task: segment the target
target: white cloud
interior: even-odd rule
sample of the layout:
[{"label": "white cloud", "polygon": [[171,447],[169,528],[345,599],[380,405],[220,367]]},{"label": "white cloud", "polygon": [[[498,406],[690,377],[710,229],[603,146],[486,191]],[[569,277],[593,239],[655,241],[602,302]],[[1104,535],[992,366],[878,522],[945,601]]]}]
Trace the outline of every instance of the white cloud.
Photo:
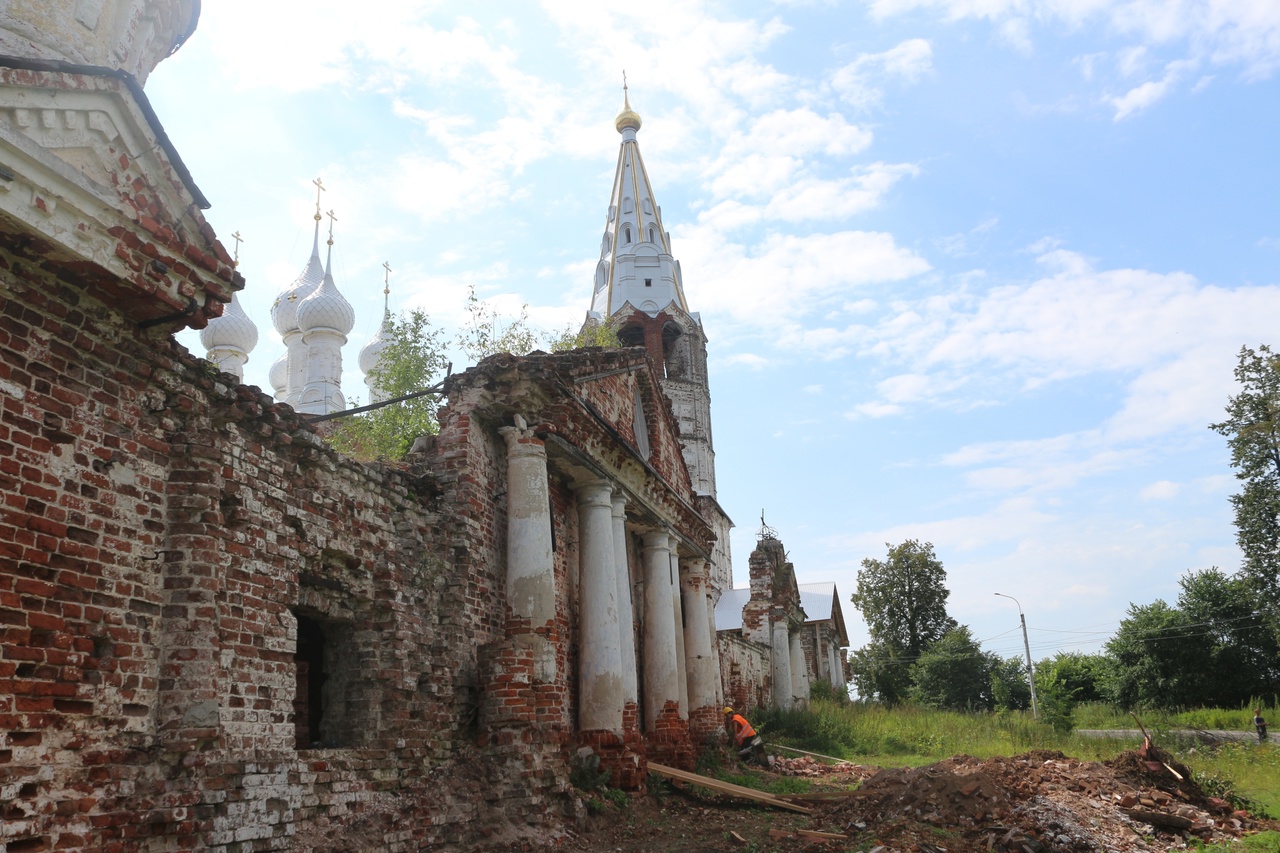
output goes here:
[{"label": "white cloud", "polygon": [[1166,480],[1162,480],[1151,484],[1140,491],[1143,500],[1148,501],[1167,500],[1175,497],[1180,493],[1181,488],[1180,484]]},{"label": "white cloud", "polygon": [[1195,64],[1184,62],[1173,62],[1166,66],[1164,77],[1157,81],[1148,81],[1128,90],[1123,95],[1107,98],[1115,112],[1115,120],[1119,121],[1145,109],[1167,96],[1188,70],[1193,70]]},{"label": "white cloud", "polygon": [[753,370],[761,370],[771,364],[770,360],[758,355],[749,353],[737,353],[718,360],[723,364],[729,366],[744,366]]},{"label": "white cloud", "polygon": [[928,271],[929,264],[911,251],[898,246],[890,234],[852,230],[803,236],[772,234],[753,246],[730,241],[721,230],[700,224],[677,234],[687,278],[698,281],[700,309],[757,329],[770,329],[777,335],[780,326],[821,308],[832,300],[846,301],[853,289],[875,282],[898,281]]},{"label": "white cloud", "polygon": [[[1246,80],[1268,79],[1280,66],[1280,4],[1261,0],[1035,0],[867,0],[873,16],[888,17],[916,10],[936,11],[948,20],[978,19],[995,23],[1004,39],[1022,51],[1028,49],[1032,25],[1051,31],[1065,26],[1074,31],[1097,23],[1115,37],[1137,40],[1121,58],[1122,72],[1135,73],[1149,50],[1182,51],[1181,61],[1239,68]],[[1166,78],[1130,89],[1130,104],[1151,103],[1160,96],[1161,84],[1166,90],[1177,81]]]},{"label": "white cloud", "polygon": [[917,38],[905,41],[885,52],[872,54],[862,54],[852,61],[833,72],[830,84],[832,88],[843,100],[860,109],[868,109],[878,105],[883,98],[885,85],[894,80],[913,83],[932,72],[932,48],[928,40]]}]

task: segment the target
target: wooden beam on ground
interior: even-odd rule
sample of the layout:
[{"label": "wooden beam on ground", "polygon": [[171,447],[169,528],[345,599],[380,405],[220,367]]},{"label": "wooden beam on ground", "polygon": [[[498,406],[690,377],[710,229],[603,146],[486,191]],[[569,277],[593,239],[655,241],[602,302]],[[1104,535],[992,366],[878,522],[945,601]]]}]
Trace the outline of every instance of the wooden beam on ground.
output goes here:
[{"label": "wooden beam on ground", "polygon": [[779,749],[804,755],[825,759],[836,763],[857,766],[854,762],[839,758],[789,747],[774,743],[767,745],[772,749]]},{"label": "wooden beam on ground", "polygon": [[799,838],[813,840],[848,840],[848,836],[843,834],[800,829],[792,830],[769,829],[769,835],[774,838]]},{"label": "wooden beam on ground", "polygon": [[812,810],[806,807],[786,802],[769,793],[746,787],[732,784],[652,762],[648,762],[648,769],[652,772],[664,777],[698,785],[713,791],[804,814],[813,814]]}]

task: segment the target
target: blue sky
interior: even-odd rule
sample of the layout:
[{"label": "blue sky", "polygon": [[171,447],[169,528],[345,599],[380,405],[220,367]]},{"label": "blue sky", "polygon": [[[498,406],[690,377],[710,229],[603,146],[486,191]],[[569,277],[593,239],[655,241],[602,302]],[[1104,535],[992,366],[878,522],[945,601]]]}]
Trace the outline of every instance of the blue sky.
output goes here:
[{"label": "blue sky", "polygon": [[789,549],[800,581],[836,581],[857,646],[866,638],[848,600],[861,560],[909,537],[932,541],[948,572],[951,614],[1002,655],[1021,653],[1015,607],[992,593],[1015,595],[1026,610],[1034,656],[1098,648],[1131,603],[1174,598],[1183,571],[1239,563],[1227,497],[1235,488],[1223,440],[1205,426],[1222,416],[1238,348],[1272,342],[1280,305],[1280,139],[1280,6],[1265,0],[871,0],[867,2],[407,2],[206,2],[197,34],[147,81],[154,107],[213,207],[206,213],[225,243],[242,233],[243,304],[262,332],[246,378],[261,387],[281,348],[267,315],[274,296],[298,274],[309,251],[314,177],[329,187],[321,204],[336,212],[335,278],[358,312],[346,356],[345,393],[362,394],[355,356],[381,319],[383,260],[392,264],[392,309],[423,308],[445,329],[461,323],[467,286],[508,316],[528,304],[532,322],[551,333],[580,323],[587,307],[617,150],[622,68],[644,125],[638,137],[693,309],[701,312],[709,343],[719,498],[738,526],[731,542],[740,586],[762,509]]}]

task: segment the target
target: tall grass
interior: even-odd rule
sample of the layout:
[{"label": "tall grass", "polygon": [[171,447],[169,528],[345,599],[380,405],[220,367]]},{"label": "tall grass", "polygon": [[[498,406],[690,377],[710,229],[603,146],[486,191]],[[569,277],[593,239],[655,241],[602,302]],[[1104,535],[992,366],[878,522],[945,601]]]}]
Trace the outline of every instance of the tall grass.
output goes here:
[{"label": "tall grass", "polygon": [[973,714],[932,710],[909,706],[889,709],[877,704],[841,703],[818,700],[807,710],[757,712],[757,725],[766,741],[853,761],[901,766],[928,763],[954,754],[968,754],[981,758],[1016,754],[1034,749],[1060,750],[1078,757],[1102,760],[1136,744],[1136,739],[1120,740],[1098,739],[1058,733],[1050,726],[1037,721],[1028,713]]},{"label": "tall grass", "polygon": [[[1277,716],[1277,709],[1273,699],[1271,706],[1259,701],[1237,709],[1211,708],[1192,709],[1178,712],[1159,710],[1139,710],[1136,715],[1149,730],[1164,731],[1175,729],[1187,729],[1252,731],[1253,708],[1261,708],[1264,717],[1275,726],[1280,720]],[[1134,728],[1133,715],[1104,703],[1090,703],[1077,706],[1073,713],[1076,728],[1099,729]]]}]

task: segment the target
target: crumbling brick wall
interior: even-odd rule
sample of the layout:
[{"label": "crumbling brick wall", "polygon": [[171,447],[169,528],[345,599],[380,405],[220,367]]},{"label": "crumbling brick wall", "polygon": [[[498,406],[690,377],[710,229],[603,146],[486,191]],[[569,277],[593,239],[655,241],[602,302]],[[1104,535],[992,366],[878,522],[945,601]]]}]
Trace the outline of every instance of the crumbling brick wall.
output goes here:
[{"label": "crumbling brick wall", "polygon": [[[362,465],[332,453],[297,415],[254,389],[234,386],[157,331],[142,333],[131,319],[92,298],[72,271],[41,255],[41,246],[6,237],[0,244],[0,734],[3,840],[24,850],[338,849],[413,850],[453,843],[518,822],[552,820],[567,780],[556,746],[511,769],[509,756],[476,748],[479,693],[476,650],[503,628],[502,582],[504,458],[496,436],[459,419],[429,455],[400,471]],[[319,701],[340,725],[295,726],[294,707],[316,672],[297,677],[299,626],[324,644]]]}]

